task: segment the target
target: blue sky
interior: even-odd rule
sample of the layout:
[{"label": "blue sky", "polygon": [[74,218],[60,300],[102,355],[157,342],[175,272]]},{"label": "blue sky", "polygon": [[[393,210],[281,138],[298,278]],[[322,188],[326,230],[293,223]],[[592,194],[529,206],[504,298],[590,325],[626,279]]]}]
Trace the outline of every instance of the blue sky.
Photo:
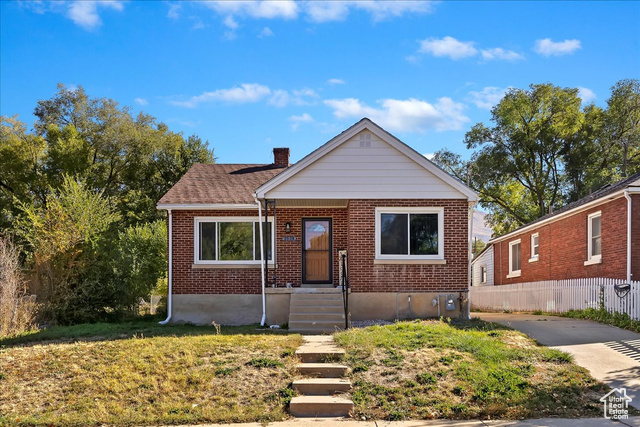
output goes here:
[{"label": "blue sky", "polygon": [[272,147],[290,146],[294,162],[366,115],[421,153],[432,153],[444,146],[464,154],[463,135],[474,123],[490,121],[490,110],[507,87],[526,88],[529,84],[549,82],[560,86],[579,87],[584,99],[604,106],[611,86],[621,78],[640,78],[640,2],[468,2],[376,2],[256,2],[86,1],[48,2],[0,1],[0,110],[3,115],[14,115],[31,125],[36,101],[54,96],[57,82],[83,86],[91,97],[110,97],[136,111],[143,111],[168,124],[171,129],[207,139],[222,163],[270,163]]}]

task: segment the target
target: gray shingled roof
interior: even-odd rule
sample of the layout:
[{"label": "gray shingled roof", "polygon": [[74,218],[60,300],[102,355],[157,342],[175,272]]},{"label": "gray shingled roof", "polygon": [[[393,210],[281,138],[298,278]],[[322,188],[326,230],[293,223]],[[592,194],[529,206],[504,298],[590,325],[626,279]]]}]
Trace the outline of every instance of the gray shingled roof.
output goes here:
[{"label": "gray shingled roof", "polygon": [[247,204],[254,203],[253,194],[258,187],[286,169],[286,167],[277,167],[272,164],[268,165],[260,164],[194,164],[189,170],[159,201],[158,205],[171,204]]},{"label": "gray shingled roof", "polygon": [[640,180],[640,172],[635,174],[613,184],[606,185],[587,196],[578,200],[568,204],[557,210],[549,214],[545,215],[506,234],[491,239],[490,242],[500,239],[506,236],[517,232],[523,228],[542,222],[566,212],[596,200],[600,199],[617,192],[623,190],[628,187],[636,181]]}]

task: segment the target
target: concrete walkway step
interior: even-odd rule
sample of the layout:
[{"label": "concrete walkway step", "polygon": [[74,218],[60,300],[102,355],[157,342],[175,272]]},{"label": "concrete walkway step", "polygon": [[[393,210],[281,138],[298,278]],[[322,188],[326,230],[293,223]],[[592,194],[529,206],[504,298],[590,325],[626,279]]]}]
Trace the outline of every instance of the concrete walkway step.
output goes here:
[{"label": "concrete walkway step", "polygon": [[350,391],[352,386],[351,382],[348,380],[340,378],[316,378],[312,379],[305,379],[295,380],[292,385],[293,389],[304,395],[332,395],[338,393],[342,393]]},{"label": "concrete walkway step", "polygon": [[341,360],[345,355],[345,351],[336,347],[320,346],[306,346],[304,345],[297,350],[296,349],[295,355],[299,357],[301,362],[307,363],[311,363]]},{"label": "concrete walkway step", "polygon": [[353,408],[353,403],[351,400],[332,396],[299,396],[292,398],[290,405],[290,411],[293,416],[298,417],[345,417],[349,415]]},{"label": "concrete walkway step", "polygon": [[318,312],[320,313],[312,312],[291,312],[289,316],[289,322],[298,321],[329,321],[340,322],[344,323],[344,319],[345,317],[344,312],[340,311],[341,312]]},{"label": "concrete walkway step", "polygon": [[326,378],[341,378],[347,373],[348,367],[342,364],[328,363],[299,363],[296,367],[300,374],[308,376]]}]

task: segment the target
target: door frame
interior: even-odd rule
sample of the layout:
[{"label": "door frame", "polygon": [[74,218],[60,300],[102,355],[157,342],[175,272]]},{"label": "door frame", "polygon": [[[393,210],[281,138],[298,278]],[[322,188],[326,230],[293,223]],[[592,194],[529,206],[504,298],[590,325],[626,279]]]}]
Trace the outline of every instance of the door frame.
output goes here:
[{"label": "door frame", "polygon": [[[333,232],[332,217],[304,217],[300,219],[302,223],[301,230],[302,235],[301,238],[301,255],[302,261],[301,278],[301,282],[303,285],[310,284],[321,284],[325,285],[329,284],[333,285]],[[305,255],[306,249],[306,243],[305,222],[307,221],[328,221],[329,225],[329,250],[328,248],[329,256],[329,277],[328,281],[305,281],[306,269]]]}]

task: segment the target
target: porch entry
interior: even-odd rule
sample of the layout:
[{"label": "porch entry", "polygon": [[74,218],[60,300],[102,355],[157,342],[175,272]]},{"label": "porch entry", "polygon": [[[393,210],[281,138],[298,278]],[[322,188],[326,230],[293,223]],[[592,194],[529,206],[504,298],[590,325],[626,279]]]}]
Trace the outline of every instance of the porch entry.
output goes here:
[{"label": "porch entry", "polygon": [[332,220],[329,218],[303,218],[302,225],[303,234],[302,239],[302,284],[333,284],[332,269]]}]

